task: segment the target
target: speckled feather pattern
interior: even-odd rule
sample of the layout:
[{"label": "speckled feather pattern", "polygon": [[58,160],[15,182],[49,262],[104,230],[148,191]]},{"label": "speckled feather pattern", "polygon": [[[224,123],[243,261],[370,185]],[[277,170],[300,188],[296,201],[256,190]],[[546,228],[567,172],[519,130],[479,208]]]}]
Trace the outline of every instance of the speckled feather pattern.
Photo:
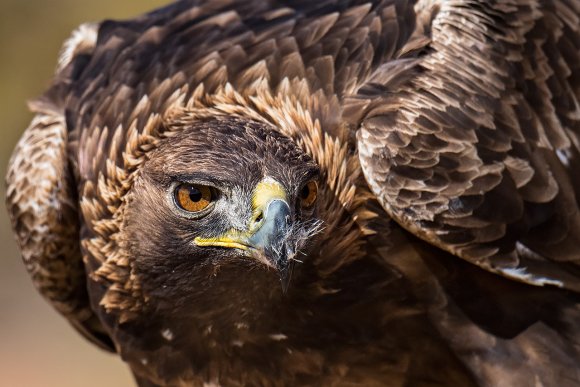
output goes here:
[{"label": "speckled feather pattern", "polygon": [[[36,115],[15,149],[7,175],[7,205],[27,269],[36,287],[81,333],[100,346],[118,352],[131,367],[140,385],[215,385],[572,386],[580,384],[579,280],[580,232],[578,165],[580,118],[580,2],[573,0],[415,1],[365,0],[281,1],[181,1],[134,19],[82,25],[64,45],[51,88],[30,107]],[[314,165],[319,173],[319,198],[312,221],[322,227],[305,247],[287,295],[282,295],[276,280],[264,267],[213,251],[202,256],[190,243],[200,231],[226,226],[227,220],[218,213],[196,223],[177,216],[166,196],[175,179],[188,179],[201,171],[228,185],[237,198],[227,214],[244,213],[253,186],[266,174],[296,189]]]}]

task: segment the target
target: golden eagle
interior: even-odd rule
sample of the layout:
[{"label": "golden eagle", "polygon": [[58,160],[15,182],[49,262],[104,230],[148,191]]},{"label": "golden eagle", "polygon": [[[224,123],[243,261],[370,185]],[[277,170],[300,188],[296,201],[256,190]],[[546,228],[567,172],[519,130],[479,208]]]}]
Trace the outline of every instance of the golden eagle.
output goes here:
[{"label": "golden eagle", "polygon": [[309,0],[183,0],[135,19],[82,25],[64,45],[51,87],[30,105],[35,117],[14,150],[7,176],[7,205],[27,269],[39,291],[89,340],[122,356],[142,386],[170,385],[279,386],[287,385],[380,386],[571,386],[580,384],[580,6],[579,0]]}]

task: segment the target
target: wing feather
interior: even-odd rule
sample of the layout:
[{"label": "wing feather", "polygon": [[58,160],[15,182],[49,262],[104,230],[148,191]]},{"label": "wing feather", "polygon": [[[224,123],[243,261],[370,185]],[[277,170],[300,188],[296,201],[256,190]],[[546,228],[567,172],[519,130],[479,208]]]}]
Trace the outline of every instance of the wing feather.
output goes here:
[{"label": "wing feather", "polygon": [[580,6],[574,1],[511,2],[499,0],[485,3],[465,0],[454,2],[421,1],[431,18],[417,18],[428,25],[417,25],[415,35],[423,33],[430,42],[421,51],[382,64],[346,105],[366,106],[360,117],[347,118],[361,125],[358,135],[361,162],[367,181],[389,214],[404,227],[426,240],[485,269],[525,282],[538,285],[549,283],[580,291],[580,217],[578,195],[578,154],[580,78],[580,20],[572,10]]},{"label": "wing feather", "polygon": [[[6,178],[7,186],[6,204],[25,265],[36,288],[83,336],[104,349],[114,352],[114,346],[90,306],[87,290],[86,274],[80,246],[78,203],[75,184],[70,168],[68,154],[67,128],[63,109],[59,99],[61,89],[57,87],[29,106],[36,115],[17,145],[10,160]],[[68,71],[74,70],[78,56],[83,55],[91,48],[87,38],[95,37],[94,26],[86,25],[78,29],[65,45],[57,71],[57,77]]]}]

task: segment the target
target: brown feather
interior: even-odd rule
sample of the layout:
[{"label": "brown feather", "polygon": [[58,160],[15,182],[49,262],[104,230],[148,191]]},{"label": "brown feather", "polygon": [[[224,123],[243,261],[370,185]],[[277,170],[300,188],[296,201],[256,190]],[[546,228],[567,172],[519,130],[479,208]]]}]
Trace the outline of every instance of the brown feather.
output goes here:
[{"label": "brown feather", "polygon": [[[365,116],[360,118],[359,147],[363,169],[372,189],[388,212],[403,226],[438,246],[487,269],[529,283],[540,285],[546,282],[578,290],[577,281],[562,281],[568,268],[558,266],[557,261],[580,262],[580,245],[576,240],[580,230],[576,225],[580,219],[571,170],[566,171],[555,155],[571,151],[580,123],[575,114],[580,87],[571,70],[578,62],[564,56],[570,41],[580,38],[580,25],[577,18],[563,17],[564,2],[545,2],[540,5],[516,4],[506,9],[501,1],[480,5],[476,2],[465,1],[457,4],[426,2],[423,10],[432,8],[430,27],[418,26],[416,31],[428,31],[431,40],[426,52],[416,54],[410,66],[401,68],[406,75],[396,75],[397,83],[393,86],[384,72],[390,72],[390,61],[378,68],[371,81],[380,85],[362,85],[357,98],[373,101],[365,108]],[[528,258],[514,254],[518,242],[538,253],[553,272],[545,278],[530,271]],[[434,187],[439,194],[427,202],[410,199],[409,192],[432,192]],[[465,201],[475,196],[479,198],[475,206],[465,207]],[[442,145],[427,142],[426,136],[435,137]],[[442,147],[456,144],[456,149],[443,152]],[[394,132],[405,141],[392,141]],[[496,255],[489,255],[489,248],[496,249]],[[481,232],[491,228],[495,228],[495,233]],[[513,256],[506,262],[505,253]]]},{"label": "brown feather", "polygon": [[[316,385],[415,386],[576,385],[580,383],[579,278],[580,243],[579,182],[575,177],[580,169],[580,4],[574,0],[415,1],[185,0],[130,21],[110,21],[83,27],[66,43],[52,86],[32,109],[37,115],[17,146],[9,168],[7,204],[25,262],[36,286],[79,331],[101,345],[112,345],[132,368],[140,385]],[[191,242],[202,232],[216,232],[235,214],[238,229],[248,214],[252,188],[262,177],[274,175],[295,195],[313,170],[319,175],[319,199],[308,221],[323,221],[323,228],[298,257],[288,294],[283,295],[272,271],[227,249],[200,250]],[[202,172],[230,188],[222,196],[238,204],[199,219],[177,215],[169,188]]]}]

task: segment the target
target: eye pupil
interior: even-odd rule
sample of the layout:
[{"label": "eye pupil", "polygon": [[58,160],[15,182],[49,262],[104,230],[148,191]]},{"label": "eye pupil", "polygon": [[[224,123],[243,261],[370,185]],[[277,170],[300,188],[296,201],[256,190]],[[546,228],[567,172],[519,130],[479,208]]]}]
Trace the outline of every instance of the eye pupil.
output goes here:
[{"label": "eye pupil", "polygon": [[199,202],[202,198],[202,194],[197,188],[193,187],[189,187],[189,197],[192,202]]},{"label": "eye pupil", "polygon": [[301,195],[302,199],[307,199],[310,194],[310,190],[308,186],[305,186],[302,190]]}]

